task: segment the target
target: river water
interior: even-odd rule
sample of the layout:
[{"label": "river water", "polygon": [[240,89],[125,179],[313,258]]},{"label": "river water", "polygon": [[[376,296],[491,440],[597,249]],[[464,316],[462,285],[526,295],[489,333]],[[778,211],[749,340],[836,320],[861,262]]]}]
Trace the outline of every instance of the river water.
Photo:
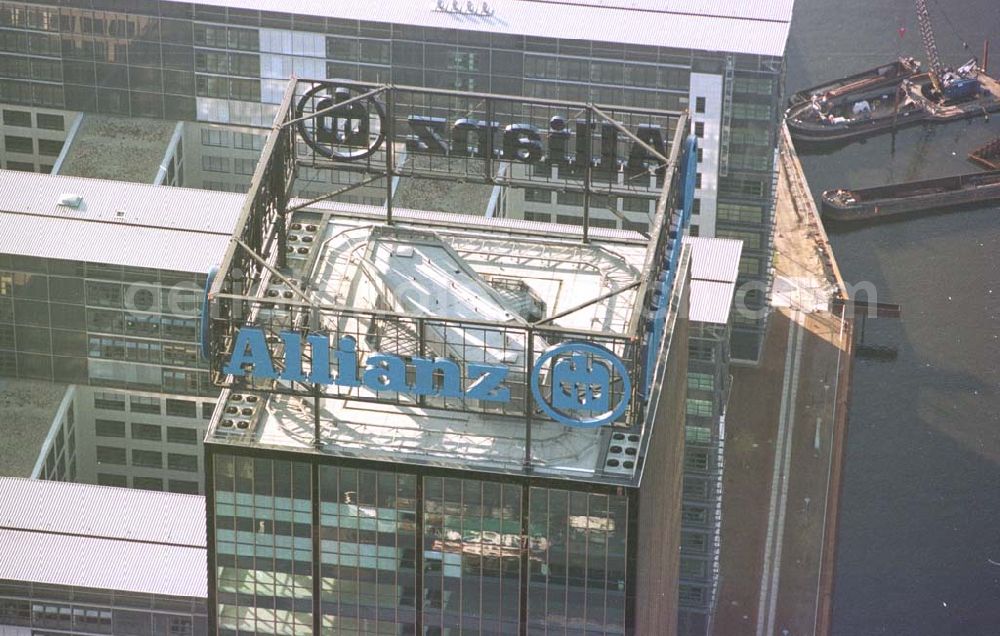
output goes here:
[{"label": "river water", "polygon": [[[894,347],[899,355],[892,362],[856,359],[839,534],[833,630],[837,636],[883,635],[1000,635],[1000,206],[993,206],[849,230],[834,229],[830,236],[842,271],[849,282],[871,281],[881,301],[902,304],[903,320],[868,320],[864,343]],[[925,60],[912,0],[797,0],[788,53],[788,92],[890,61],[900,52]],[[964,158],[969,150],[1000,134],[1000,112],[990,117],[899,131],[894,147],[890,136],[877,137],[823,154],[801,156],[814,196],[831,187],[863,187],[978,170]],[[984,38],[994,37],[993,76],[1000,76],[1000,0],[929,0],[942,62],[956,66],[982,51]]]}]

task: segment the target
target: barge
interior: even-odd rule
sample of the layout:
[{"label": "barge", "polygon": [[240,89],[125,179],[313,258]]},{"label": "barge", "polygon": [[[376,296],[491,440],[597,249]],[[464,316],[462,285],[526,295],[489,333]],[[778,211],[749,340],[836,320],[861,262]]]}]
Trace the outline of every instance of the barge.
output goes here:
[{"label": "barge", "polygon": [[788,103],[789,108],[811,101],[813,97],[831,99],[838,98],[846,94],[885,89],[895,87],[903,80],[911,77],[920,71],[920,63],[912,57],[901,57],[895,61],[852,75],[805,89],[796,93],[789,98]]},{"label": "barge", "polygon": [[982,204],[1000,200],[1000,169],[988,172],[983,172],[854,190],[840,189],[823,192],[821,203],[822,217],[834,221],[861,221],[896,216],[906,213],[973,204]]},{"label": "barge", "polygon": [[1000,170],[1000,137],[997,137],[986,144],[976,149],[969,153],[968,158],[971,161],[978,164],[988,170]]},{"label": "barge", "polygon": [[845,93],[834,99],[815,98],[787,109],[786,120],[793,140],[810,144],[841,143],[889,132],[920,123],[941,123],[983,115],[1000,110],[1000,84],[971,63],[963,67],[963,77],[970,81],[962,84],[963,91],[949,98],[937,93],[931,72],[919,74],[902,81],[897,89]]}]

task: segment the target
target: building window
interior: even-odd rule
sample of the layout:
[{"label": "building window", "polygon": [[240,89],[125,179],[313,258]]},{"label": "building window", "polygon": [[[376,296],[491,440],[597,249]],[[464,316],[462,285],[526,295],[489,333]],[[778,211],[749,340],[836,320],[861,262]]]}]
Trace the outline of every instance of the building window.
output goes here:
[{"label": "building window", "polygon": [[3,123],[8,126],[31,127],[31,116],[29,112],[22,111],[8,110],[3,110]]},{"label": "building window", "polygon": [[29,137],[25,137],[6,135],[4,139],[6,151],[11,152],[26,153],[30,154],[34,152],[33,140]]},{"label": "building window", "polygon": [[713,403],[708,400],[701,400],[688,398],[686,401],[686,411],[688,415],[708,417],[712,416],[713,410]]},{"label": "building window", "polygon": [[642,221],[632,221],[627,219],[622,222],[623,229],[643,233],[647,233],[649,229],[649,223]]},{"label": "building window", "polygon": [[714,378],[712,374],[692,372],[688,372],[688,389],[712,391],[714,387]]},{"label": "building window", "polygon": [[705,560],[693,558],[682,558],[680,564],[680,572],[682,578],[705,578],[707,571],[707,564]]},{"label": "building window", "polygon": [[8,161],[6,167],[10,170],[28,172],[34,172],[35,168],[34,164],[30,163],[13,161]]},{"label": "building window", "polygon": [[230,172],[229,158],[216,156],[204,155],[202,158],[202,170],[209,172]]},{"label": "building window", "polygon": [[682,531],[681,536],[681,546],[682,550],[694,553],[707,553],[708,543],[708,534],[697,532]]},{"label": "building window", "polygon": [[244,159],[236,158],[234,162],[234,173],[240,175],[253,175],[256,164],[256,160],[252,159]]},{"label": "building window", "polygon": [[684,467],[685,470],[707,471],[709,464],[709,452],[703,449],[685,448]]},{"label": "building window", "polygon": [[696,97],[696,101],[695,110],[696,113],[705,113],[706,105],[706,97]]},{"label": "building window", "polygon": [[177,453],[168,453],[168,469],[187,472],[197,472],[198,468],[198,460],[197,456]]},{"label": "building window", "polygon": [[125,438],[125,422],[112,420],[100,419],[95,419],[96,434],[98,437],[121,438]]},{"label": "building window", "polygon": [[128,482],[127,477],[123,475],[119,475],[103,473],[97,473],[97,481],[98,485],[119,487],[126,488],[128,487]]},{"label": "building window", "polygon": [[154,441],[158,442],[162,440],[162,431],[161,426],[147,423],[133,422],[131,425],[131,435],[133,439],[141,440]]},{"label": "building window", "polygon": [[694,133],[696,137],[700,138],[704,138],[704,122],[695,122],[694,127]]},{"label": "building window", "polygon": [[706,427],[686,425],[685,428],[685,440],[686,444],[710,445],[712,441],[712,433],[710,428]]},{"label": "building window", "polygon": [[536,212],[528,211],[524,211],[524,218],[526,221],[545,222],[551,222],[551,214],[545,213]]},{"label": "building window", "polygon": [[162,453],[158,451],[150,451],[137,449],[133,449],[132,454],[132,462],[134,466],[149,468],[162,468],[163,462],[162,457]]},{"label": "building window", "polygon": [[651,200],[642,198],[633,198],[623,198],[623,202],[622,206],[624,211],[643,213],[649,214],[650,210]]},{"label": "building window", "polygon": [[526,188],[524,191],[524,195],[525,201],[536,202],[550,204],[551,202],[551,191],[543,189],[531,188]]},{"label": "building window", "polygon": [[127,464],[127,454],[124,448],[104,446],[97,445],[96,450],[96,456],[99,464],[118,465],[123,466]]},{"label": "building window", "polygon": [[682,523],[684,524],[703,525],[701,526],[707,525],[708,515],[708,509],[702,506],[684,505],[682,508]]},{"label": "building window", "polygon": [[167,441],[172,443],[189,444],[198,444],[198,431],[192,428],[174,427],[167,427]]},{"label": "building window", "polygon": [[234,133],[234,147],[238,149],[257,151],[261,151],[263,147],[264,136],[248,133]]},{"label": "building window", "polygon": [[56,130],[60,131],[64,130],[64,119],[62,115],[54,115],[40,113],[36,115],[37,127],[41,129],[52,130]]},{"label": "building window", "polygon": [[197,402],[167,398],[166,401],[166,415],[191,418],[197,418]]},{"label": "building window", "polygon": [[203,146],[226,147],[229,145],[229,131],[210,128],[203,128],[201,131],[201,142]]},{"label": "building window", "polygon": [[582,207],[584,203],[584,193],[580,192],[559,192],[557,195],[557,203],[561,205],[569,205]]},{"label": "building window", "polygon": [[199,485],[197,481],[179,480],[170,479],[168,483],[168,489],[170,492],[184,494],[192,494],[197,495],[199,491]]},{"label": "building window", "polygon": [[709,498],[709,482],[704,478],[691,478],[686,476],[683,481],[683,488],[682,495],[683,499],[707,501]]},{"label": "building window", "polygon": [[38,142],[38,154],[46,156],[58,156],[62,150],[63,142],[59,140],[39,139]]},{"label": "building window", "polygon": [[94,393],[94,408],[108,410],[125,411],[125,396],[121,394],[100,392]]},{"label": "building window", "polygon": [[159,478],[137,476],[133,478],[133,488],[156,491],[163,491],[163,480]]},{"label": "building window", "polygon": [[161,414],[160,399],[154,397],[130,396],[130,409],[132,413]]},{"label": "building window", "polygon": [[702,187],[702,173],[698,172],[697,174],[696,172],[695,184],[695,188],[697,189],[701,189]]},{"label": "building window", "polygon": [[679,599],[682,604],[702,604],[705,602],[706,594],[706,588],[703,586],[698,586],[685,584],[681,584],[679,587]]}]

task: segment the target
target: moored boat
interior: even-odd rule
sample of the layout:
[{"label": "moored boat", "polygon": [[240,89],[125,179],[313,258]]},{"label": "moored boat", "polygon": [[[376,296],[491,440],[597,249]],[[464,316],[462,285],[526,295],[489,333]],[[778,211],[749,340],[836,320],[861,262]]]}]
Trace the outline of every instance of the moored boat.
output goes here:
[{"label": "moored boat", "polygon": [[952,71],[956,79],[950,84],[951,92],[944,95],[938,92],[932,74],[922,73],[902,81],[897,89],[845,94],[835,99],[816,98],[787,110],[785,118],[794,141],[815,144],[846,142],[892,131],[923,122],[940,123],[983,115],[1000,109],[1000,84],[977,67],[973,60],[956,71]]},{"label": "moored boat", "polygon": [[788,101],[788,106],[793,107],[800,104],[810,102],[813,96],[821,97],[825,96],[829,99],[840,97],[845,94],[877,90],[898,85],[903,80],[917,74],[920,70],[920,63],[912,57],[902,57],[894,61],[856,74],[841,78],[802,90],[791,96]]},{"label": "moored boat", "polygon": [[821,203],[822,214],[824,218],[837,221],[862,221],[897,216],[906,213],[996,201],[1000,200],[1000,170],[976,173],[853,190],[845,189],[829,190],[823,193]]}]

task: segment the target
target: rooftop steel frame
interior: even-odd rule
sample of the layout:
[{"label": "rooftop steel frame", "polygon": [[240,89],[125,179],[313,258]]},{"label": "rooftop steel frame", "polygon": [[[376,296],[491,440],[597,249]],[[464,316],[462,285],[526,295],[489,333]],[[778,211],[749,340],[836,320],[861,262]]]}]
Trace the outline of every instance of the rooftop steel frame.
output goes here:
[{"label": "rooftop steel frame", "polygon": [[[690,189],[694,179],[694,137],[686,142],[687,112],[674,112],[357,82],[291,79],[288,84],[258,164],[232,238],[207,293],[204,331],[213,382],[218,386],[315,398],[365,399],[527,418],[526,458],[530,458],[530,421],[539,416],[526,382],[544,343],[585,340],[609,348],[624,362],[633,381],[630,407],[615,423],[630,428],[641,424],[659,351],[681,248],[681,236],[691,208]],[[290,214],[360,186],[385,180],[385,224],[394,225],[392,180],[400,176],[517,187],[536,187],[583,193],[583,223],[579,241],[590,242],[589,211],[592,196],[605,193],[658,199],[640,282],[627,288],[636,290],[636,305],[624,334],[574,330],[543,324],[456,320],[317,303],[305,290],[308,281],[296,281],[286,259]],[[416,355],[432,346],[426,327],[429,322],[453,328],[497,331],[525,342],[524,369],[514,371],[525,383],[507,408],[395,396],[362,396],[357,392],[293,382],[282,386],[272,380],[228,375],[223,369],[239,329],[250,324],[264,329],[280,349],[279,331],[314,332],[350,322],[359,341],[376,325],[392,325],[395,334],[410,334],[391,345],[402,354]],[[293,186],[300,165],[360,174],[360,180],[307,201],[292,199]],[[283,282],[293,295],[276,302],[263,295],[271,282]],[[498,169],[503,162],[525,165],[522,177]],[[441,127],[457,113],[449,141],[440,138]],[[570,154],[568,120],[576,124],[575,154]],[[542,235],[542,230],[507,228],[507,232]],[[501,129],[497,119],[513,122]],[[645,174],[647,186],[636,186]]]}]

